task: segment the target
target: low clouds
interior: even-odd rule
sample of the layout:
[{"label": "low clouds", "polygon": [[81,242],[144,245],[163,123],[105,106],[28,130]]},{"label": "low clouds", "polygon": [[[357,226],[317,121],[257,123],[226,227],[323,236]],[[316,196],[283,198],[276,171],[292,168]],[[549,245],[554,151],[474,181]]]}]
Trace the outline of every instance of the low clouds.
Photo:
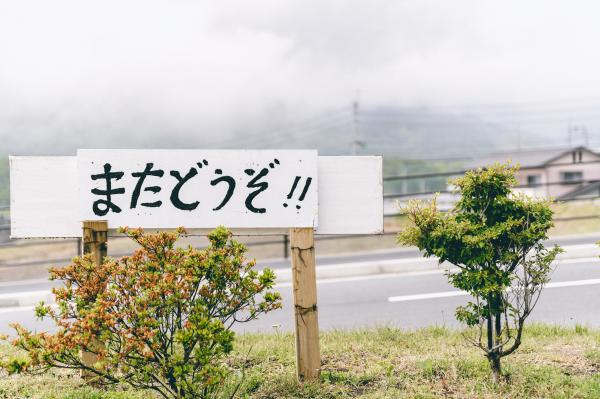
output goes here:
[{"label": "low clouds", "polygon": [[6,146],[2,152],[69,152],[78,147],[218,145],[222,140],[286,123],[348,104],[360,87],[362,101],[369,106],[453,106],[463,104],[513,103],[596,97],[599,89],[600,54],[595,49],[599,29],[596,21],[599,9],[593,2],[513,1],[283,1],[160,1],[0,0],[0,137]]}]

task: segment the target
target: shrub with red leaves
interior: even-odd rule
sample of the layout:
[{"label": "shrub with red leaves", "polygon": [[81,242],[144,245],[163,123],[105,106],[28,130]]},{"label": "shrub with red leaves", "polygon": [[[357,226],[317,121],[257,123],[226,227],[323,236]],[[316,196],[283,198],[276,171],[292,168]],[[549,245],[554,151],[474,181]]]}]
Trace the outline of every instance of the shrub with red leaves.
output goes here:
[{"label": "shrub with red leaves", "polygon": [[[224,359],[232,351],[234,339],[233,324],[255,319],[262,314],[281,307],[280,295],[273,291],[275,276],[272,270],[255,271],[255,261],[246,261],[246,246],[234,241],[228,229],[219,227],[208,236],[210,243],[207,249],[175,248],[175,242],[185,231],[146,234],[140,229],[121,229],[141,246],[132,255],[116,259],[107,258],[98,267],[89,255],[77,258],[67,267],[50,269],[51,279],[64,281],[64,286],[54,289],[56,306],[41,304],[36,308],[37,317],[53,319],[57,327],[54,333],[35,333],[15,324],[17,337],[12,344],[28,353],[27,362],[17,358],[4,364],[10,371],[37,372],[55,368],[78,369],[94,376],[99,384],[126,383],[136,388],[154,390],[166,398],[211,398],[219,395],[229,371]],[[94,365],[83,364],[81,352],[90,352],[98,358]]]}]

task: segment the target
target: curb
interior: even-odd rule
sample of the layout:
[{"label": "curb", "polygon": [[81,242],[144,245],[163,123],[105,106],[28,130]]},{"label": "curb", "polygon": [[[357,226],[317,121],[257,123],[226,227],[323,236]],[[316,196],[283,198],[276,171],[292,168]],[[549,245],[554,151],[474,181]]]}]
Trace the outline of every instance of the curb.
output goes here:
[{"label": "curb", "polygon": [[18,307],[19,305],[19,301],[15,299],[0,299],[0,308],[14,307]]},{"label": "curb", "polygon": [[52,293],[48,290],[44,290],[42,291],[32,291],[12,293],[0,294],[0,308],[13,307],[35,306],[41,301],[48,303],[53,303],[54,299]]},{"label": "curb", "polygon": [[[446,263],[440,265],[436,259],[418,258],[409,259],[374,261],[322,266],[317,266],[316,271],[317,279],[322,280],[338,278],[400,273],[431,270],[443,270],[450,266]],[[276,283],[288,283],[292,281],[292,276],[291,269],[278,269],[276,272],[277,276]]]}]

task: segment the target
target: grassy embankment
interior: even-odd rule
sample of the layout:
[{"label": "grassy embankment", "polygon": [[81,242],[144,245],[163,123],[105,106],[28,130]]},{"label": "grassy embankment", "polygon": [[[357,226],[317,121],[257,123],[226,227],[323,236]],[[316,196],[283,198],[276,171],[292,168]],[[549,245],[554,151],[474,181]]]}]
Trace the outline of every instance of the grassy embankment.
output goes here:
[{"label": "grassy embankment", "polygon": [[[238,372],[244,364],[246,376],[241,389],[241,397],[256,398],[594,398],[600,397],[600,331],[582,327],[568,328],[538,325],[528,328],[524,343],[519,351],[504,362],[505,371],[509,374],[509,381],[496,386],[490,382],[488,366],[480,352],[466,343],[459,332],[440,328],[432,328],[410,332],[387,328],[347,332],[325,332],[322,336],[323,369],[320,384],[297,385],[294,376],[294,361],[293,336],[289,334],[238,336],[237,351],[230,363]],[[151,398],[152,394],[123,390],[101,391],[85,387],[75,373],[59,372],[34,377],[20,376],[0,377],[0,398],[130,399]]]}]

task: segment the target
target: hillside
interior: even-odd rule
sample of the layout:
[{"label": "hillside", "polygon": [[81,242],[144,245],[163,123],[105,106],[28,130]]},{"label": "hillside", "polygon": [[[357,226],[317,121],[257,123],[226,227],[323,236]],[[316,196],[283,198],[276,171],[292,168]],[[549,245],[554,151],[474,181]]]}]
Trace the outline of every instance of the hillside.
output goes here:
[{"label": "hillside", "polygon": [[[309,118],[297,120],[284,111],[273,113],[256,123],[228,131],[217,131],[206,134],[193,130],[177,130],[164,134],[171,128],[167,125],[158,128],[143,124],[137,125],[126,135],[115,126],[104,130],[102,135],[95,135],[93,126],[85,127],[85,132],[64,129],[58,135],[50,128],[46,130],[35,130],[7,136],[0,154],[0,204],[8,203],[8,154],[24,154],[73,155],[79,148],[317,148],[322,155],[346,155],[351,153],[354,123],[351,107],[344,107]],[[511,124],[504,124],[508,119],[504,114],[493,118],[483,118],[480,113],[446,112],[429,108],[381,107],[361,109],[358,114],[358,138],[357,155],[385,155],[384,175],[397,175],[454,170],[461,167],[464,159],[488,154],[499,150],[514,149],[521,145],[540,145],[539,137],[545,137],[543,142],[546,146],[558,140],[557,134],[546,137],[523,129],[516,131]],[[416,181],[389,184],[387,192],[408,192],[438,190],[444,187],[446,178],[437,178],[422,182]],[[27,138],[22,141],[17,136]]]},{"label": "hillside", "polygon": [[[132,120],[122,126],[118,120],[100,126],[92,124],[78,127],[62,125],[57,121],[50,123],[44,128],[28,129],[24,126],[0,126],[0,137],[4,138],[0,155],[40,154],[63,155],[74,154],[77,148],[315,148],[325,155],[342,155],[351,153],[351,143],[353,139],[354,116],[351,107],[346,106],[315,115],[308,112],[293,112],[289,109],[271,113],[248,123],[241,119],[233,127],[219,126],[208,128],[196,124],[183,128],[175,121],[168,121],[159,125],[137,121],[133,114]],[[358,154],[377,154],[411,159],[460,158],[482,155],[502,149],[514,149],[520,146],[540,146],[540,133],[524,124],[518,132],[505,116],[487,117],[480,113],[453,112],[430,108],[400,107],[361,108],[357,114],[358,140],[364,144],[358,147]],[[545,147],[558,139],[560,135],[543,130]]]},{"label": "hillside", "polygon": [[0,157],[0,207],[6,204],[8,204],[9,200],[9,176],[8,157]]}]

